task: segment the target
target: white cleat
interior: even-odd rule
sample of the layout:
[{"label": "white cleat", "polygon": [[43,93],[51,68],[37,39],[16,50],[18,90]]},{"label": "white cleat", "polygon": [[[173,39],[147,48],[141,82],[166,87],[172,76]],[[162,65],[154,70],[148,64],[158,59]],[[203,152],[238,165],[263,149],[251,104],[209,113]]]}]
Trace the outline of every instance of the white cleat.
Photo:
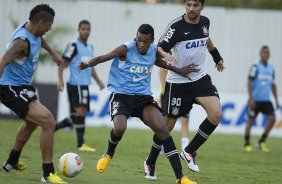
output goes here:
[{"label": "white cleat", "polygon": [[186,163],[189,169],[194,172],[199,172],[199,168],[198,165],[196,165],[195,161],[192,155],[193,154],[187,153],[184,151],[186,150],[182,150],[180,154],[181,159],[183,159]]},{"label": "white cleat", "polygon": [[145,178],[149,180],[156,180],[157,178],[156,176],[155,165],[147,165],[146,163],[146,159],[144,162],[144,170]]}]

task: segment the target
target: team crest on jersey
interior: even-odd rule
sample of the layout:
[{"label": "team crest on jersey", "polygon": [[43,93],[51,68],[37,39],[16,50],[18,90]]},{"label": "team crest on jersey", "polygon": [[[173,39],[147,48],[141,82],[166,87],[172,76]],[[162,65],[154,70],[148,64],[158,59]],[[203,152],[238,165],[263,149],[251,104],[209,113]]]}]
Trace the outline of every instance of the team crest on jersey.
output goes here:
[{"label": "team crest on jersey", "polygon": [[208,37],[209,33],[208,29],[206,25],[204,25],[205,26],[202,26],[203,33],[206,37],[207,35]]},{"label": "team crest on jersey", "polygon": [[179,110],[178,107],[172,107],[172,114],[176,116],[179,114]]}]

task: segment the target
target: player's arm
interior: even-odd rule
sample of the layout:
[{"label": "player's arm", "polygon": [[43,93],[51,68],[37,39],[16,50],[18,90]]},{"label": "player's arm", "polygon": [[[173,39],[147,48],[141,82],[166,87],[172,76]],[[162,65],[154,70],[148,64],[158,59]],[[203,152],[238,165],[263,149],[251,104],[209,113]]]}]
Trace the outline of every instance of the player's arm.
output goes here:
[{"label": "player's arm", "polygon": [[[276,107],[278,109],[280,107],[278,99],[277,91],[277,87],[274,81],[273,80],[272,86],[272,92],[275,99]],[[273,74],[273,79],[275,78],[275,74]]]},{"label": "player's arm", "polygon": [[59,91],[63,91],[64,89],[64,83],[63,74],[64,68],[68,66],[72,59],[76,56],[77,52],[77,47],[75,43],[69,43],[66,48],[62,56],[63,60],[64,60],[64,64],[58,66],[58,75],[57,90]]},{"label": "player's arm", "polygon": [[210,37],[208,39],[208,43],[207,48],[213,58],[214,62],[215,62],[215,66],[219,72],[222,72],[225,68],[223,62],[224,64],[223,59],[220,54],[216,47],[214,45]]},{"label": "player's arm", "polygon": [[43,48],[51,55],[53,60],[57,63],[58,67],[59,65],[63,65],[64,63],[63,59],[62,59],[61,55],[54,51],[52,48],[44,38],[42,36],[42,48]]},{"label": "player's arm", "polygon": [[248,103],[250,108],[253,109],[255,108],[255,104],[252,92],[253,88],[252,90],[252,85],[253,81],[257,75],[257,67],[256,65],[252,65],[249,72],[247,86],[248,91],[249,101]]},{"label": "player's arm", "polygon": [[102,55],[92,58],[89,60],[85,62],[81,62],[79,66],[80,71],[81,70],[85,69],[89,67],[93,67],[99,64],[110,60],[116,57],[124,57],[125,59],[127,51],[127,47],[124,45],[120,45],[112,51],[106,54]]},{"label": "player's arm", "polygon": [[100,89],[101,90],[105,88],[105,86],[101,80],[100,79],[94,67],[92,69],[92,76],[93,78],[96,82]]},{"label": "player's arm", "polygon": [[178,41],[178,34],[177,29],[175,24],[171,24],[173,25],[169,25],[163,33],[161,37],[160,38],[158,45],[158,52],[161,53],[161,54],[168,63],[173,64],[177,62],[176,58],[175,57],[171,55],[171,49],[175,46]]},{"label": "player's arm", "polygon": [[11,63],[14,59],[19,58],[25,57],[28,56],[29,52],[29,42],[25,39],[20,38],[13,41],[10,46],[6,51],[2,57],[0,59],[0,77],[2,76],[5,66]]},{"label": "player's arm", "polygon": [[191,80],[188,76],[189,73],[194,72],[198,72],[199,70],[200,69],[195,68],[199,65],[191,64],[185,67],[181,68],[174,67],[174,66],[169,64],[164,58],[162,54],[159,52],[157,52],[157,56],[156,59],[157,57],[155,64],[157,66],[165,69],[170,70],[189,79],[190,80]]}]

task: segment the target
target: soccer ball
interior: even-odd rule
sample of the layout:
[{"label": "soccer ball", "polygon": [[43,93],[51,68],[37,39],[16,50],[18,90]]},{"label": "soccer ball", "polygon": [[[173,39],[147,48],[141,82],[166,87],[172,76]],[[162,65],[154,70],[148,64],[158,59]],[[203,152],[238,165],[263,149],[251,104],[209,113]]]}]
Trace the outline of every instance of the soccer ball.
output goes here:
[{"label": "soccer ball", "polygon": [[69,152],[71,153],[66,153],[60,157],[58,166],[59,170],[64,176],[69,177],[74,177],[78,175],[81,171],[83,168],[83,162],[81,158],[78,154]]}]

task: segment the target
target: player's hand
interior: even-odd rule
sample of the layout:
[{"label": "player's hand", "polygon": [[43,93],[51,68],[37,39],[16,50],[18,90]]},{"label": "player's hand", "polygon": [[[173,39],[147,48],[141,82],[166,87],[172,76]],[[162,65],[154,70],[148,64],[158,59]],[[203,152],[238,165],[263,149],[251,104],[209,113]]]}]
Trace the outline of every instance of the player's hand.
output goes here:
[{"label": "player's hand", "polygon": [[201,70],[197,68],[199,66],[195,64],[191,64],[189,65],[188,65],[180,69],[179,74],[189,79],[190,80],[192,79],[188,77],[189,74],[193,72],[198,72]]},{"label": "player's hand", "polygon": [[64,61],[62,57],[62,56],[57,53],[55,53],[52,55],[52,59],[56,62],[58,66],[63,65],[64,65],[65,62]]},{"label": "player's hand", "polygon": [[220,72],[222,72],[225,68],[223,62],[224,64],[223,60],[222,60],[218,62],[215,66],[216,69]]},{"label": "player's hand", "polygon": [[105,86],[102,81],[98,81],[97,83],[101,91],[102,90],[106,87]]},{"label": "player's hand", "polygon": [[64,89],[64,81],[63,80],[59,80],[57,83],[57,90],[59,91],[63,91]]},{"label": "player's hand", "polygon": [[251,98],[250,97],[248,104],[251,109],[255,109],[255,103],[253,99]]},{"label": "player's hand", "polygon": [[165,61],[167,65],[175,65],[177,62],[176,57],[175,57],[168,53],[167,52],[164,56],[164,61]]},{"label": "player's hand", "polygon": [[89,64],[87,63],[81,62],[78,67],[78,71],[80,72],[85,69],[89,67]]}]

